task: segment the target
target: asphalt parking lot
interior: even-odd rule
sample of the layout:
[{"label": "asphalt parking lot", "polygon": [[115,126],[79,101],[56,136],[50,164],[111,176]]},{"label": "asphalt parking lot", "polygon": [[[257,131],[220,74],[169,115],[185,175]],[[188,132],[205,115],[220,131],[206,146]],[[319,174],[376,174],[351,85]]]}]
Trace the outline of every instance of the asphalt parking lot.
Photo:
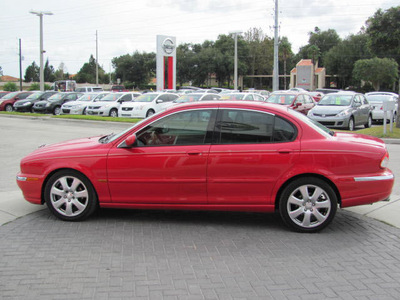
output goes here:
[{"label": "asphalt parking lot", "polygon": [[[174,211],[151,210],[147,211],[103,209],[87,221],[74,223],[59,221],[46,210],[41,209],[0,226],[0,299],[400,299],[400,229],[355,212],[340,209],[331,225],[318,234],[300,234],[289,231],[276,214]],[[19,160],[38,145],[79,137],[122,130],[130,125],[121,124],[57,121],[0,117],[0,127],[3,134],[3,141],[0,145],[2,170],[0,176],[0,201],[5,201],[12,196],[17,201],[24,201],[21,193],[19,198],[14,176],[19,168]],[[389,145],[392,167],[397,175],[400,170],[400,145]],[[395,184],[394,195],[400,195],[399,185]]]}]

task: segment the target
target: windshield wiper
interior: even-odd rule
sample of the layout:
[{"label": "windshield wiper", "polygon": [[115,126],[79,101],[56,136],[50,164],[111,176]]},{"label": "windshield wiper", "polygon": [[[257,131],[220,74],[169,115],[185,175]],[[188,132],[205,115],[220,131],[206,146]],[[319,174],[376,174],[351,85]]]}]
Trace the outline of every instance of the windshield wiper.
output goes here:
[{"label": "windshield wiper", "polygon": [[99,142],[104,144],[108,142],[108,141],[116,134],[112,133],[111,134],[104,136],[99,139]]}]

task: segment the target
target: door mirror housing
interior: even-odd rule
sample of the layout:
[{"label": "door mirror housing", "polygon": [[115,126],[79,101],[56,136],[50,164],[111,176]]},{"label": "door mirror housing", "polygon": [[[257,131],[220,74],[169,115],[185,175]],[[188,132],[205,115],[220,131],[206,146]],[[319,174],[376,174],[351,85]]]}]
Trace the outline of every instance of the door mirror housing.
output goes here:
[{"label": "door mirror housing", "polygon": [[136,136],[137,135],[133,134],[129,136],[119,145],[119,148],[131,148],[135,146],[137,142]]}]

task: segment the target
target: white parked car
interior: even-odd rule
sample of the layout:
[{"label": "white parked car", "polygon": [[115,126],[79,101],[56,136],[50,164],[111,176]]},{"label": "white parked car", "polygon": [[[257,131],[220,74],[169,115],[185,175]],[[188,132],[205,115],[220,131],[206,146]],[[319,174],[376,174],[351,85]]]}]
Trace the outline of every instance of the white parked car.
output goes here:
[{"label": "white parked car", "polygon": [[103,90],[103,88],[101,87],[95,87],[87,86],[85,87],[78,87],[75,89],[75,93],[76,92],[91,93],[92,92],[102,92]]},{"label": "white parked car", "polygon": [[[386,102],[391,101],[395,103],[395,110],[393,116],[393,120],[395,121],[396,119],[398,107],[398,97],[396,94],[392,94],[386,93],[388,94],[378,93],[367,93],[366,97],[368,101],[373,108],[372,113],[372,120],[375,122],[381,122],[384,120],[384,116],[383,103]],[[387,120],[389,121],[390,120],[390,116],[388,111],[387,116]]]},{"label": "white parked car", "polygon": [[221,97],[221,95],[213,93],[193,92],[195,93],[186,94],[181,96],[175,100],[173,100],[173,103],[183,103],[199,101],[212,101],[219,100]]},{"label": "white parked car", "polygon": [[85,93],[79,98],[75,101],[68,102],[62,105],[61,108],[61,114],[64,114],[85,115],[87,107],[92,101],[96,100],[100,100],[106,95],[110,93],[108,92],[104,92],[102,93]]},{"label": "white parked car", "polygon": [[128,92],[126,93],[110,93],[103,98],[99,101],[96,100],[89,104],[87,108],[87,114],[90,115],[117,117],[118,115],[118,110],[122,103],[134,100],[137,97],[142,94],[135,92]]},{"label": "white parked car", "polygon": [[146,93],[136,98],[134,102],[127,102],[121,105],[118,111],[118,116],[122,117],[141,118],[145,118],[164,110],[174,104],[172,101],[178,98],[179,95],[172,93]]}]

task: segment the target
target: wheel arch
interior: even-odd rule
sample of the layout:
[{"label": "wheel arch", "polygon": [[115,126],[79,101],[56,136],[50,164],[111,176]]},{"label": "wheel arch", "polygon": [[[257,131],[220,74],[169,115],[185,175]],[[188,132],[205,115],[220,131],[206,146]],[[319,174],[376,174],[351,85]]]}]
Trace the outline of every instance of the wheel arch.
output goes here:
[{"label": "wheel arch", "polygon": [[52,176],[56,173],[60,171],[73,171],[78,173],[83,176],[90,182],[92,186],[97,199],[99,199],[98,196],[98,194],[95,186],[86,174],[78,170],[71,168],[59,168],[53,170],[48,174],[47,175],[43,182],[41,189],[41,204],[43,204],[45,203],[45,199],[44,194],[47,183]]},{"label": "wheel arch", "polygon": [[324,181],[331,186],[331,187],[335,193],[339,205],[341,205],[341,197],[339,191],[337,187],[331,180],[324,176],[319,174],[313,173],[302,173],[304,174],[299,174],[292,177],[286,180],[280,187],[275,197],[275,210],[279,210],[279,201],[282,194],[286,187],[292,182],[300,178],[308,177],[312,177],[320,179]]}]

